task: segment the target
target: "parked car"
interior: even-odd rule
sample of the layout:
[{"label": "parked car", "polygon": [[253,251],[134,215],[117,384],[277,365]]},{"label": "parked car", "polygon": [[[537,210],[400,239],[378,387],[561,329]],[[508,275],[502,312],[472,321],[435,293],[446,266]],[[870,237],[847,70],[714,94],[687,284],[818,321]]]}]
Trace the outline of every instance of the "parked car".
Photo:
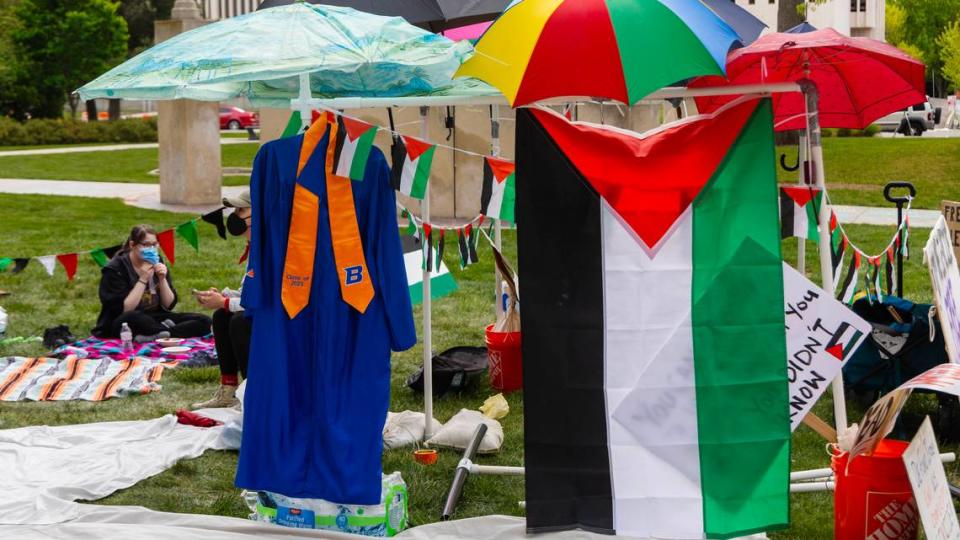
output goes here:
[{"label": "parked car", "polygon": [[893,131],[907,135],[921,136],[924,131],[934,129],[936,125],[936,114],[932,106],[929,101],[921,103],[883,117],[875,122],[884,131]]},{"label": "parked car", "polygon": [[221,107],[219,112],[220,118],[220,129],[238,130],[259,126],[259,118],[257,113],[247,111],[238,107]]}]

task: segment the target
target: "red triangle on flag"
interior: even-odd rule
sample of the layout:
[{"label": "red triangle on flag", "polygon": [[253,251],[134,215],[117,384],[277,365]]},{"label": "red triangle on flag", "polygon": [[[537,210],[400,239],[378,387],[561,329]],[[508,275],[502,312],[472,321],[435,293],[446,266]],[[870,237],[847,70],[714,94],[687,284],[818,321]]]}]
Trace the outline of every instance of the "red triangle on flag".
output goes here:
[{"label": "red triangle on flag", "polygon": [[757,107],[758,100],[750,100],[726,109],[709,119],[674,124],[648,135],[640,136],[582,123],[571,123],[560,115],[544,109],[529,109],[550,137],[580,174],[627,223],[648,248],[653,249],[668,233],[714,175]]},{"label": "red triangle on flag", "polygon": [[349,118],[345,116],[341,116],[345,129],[350,141],[354,141],[374,126],[371,124],[355,119]]},{"label": "red triangle on flag", "polygon": [[826,349],[826,352],[830,354],[839,360],[843,361],[843,347],[840,343],[830,347]]},{"label": "red triangle on flag", "polygon": [[425,152],[434,146],[433,144],[408,136],[403,136],[403,140],[407,151],[407,153],[411,160],[414,160],[418,158]]},{"label": "red triangle on flag", "polygon": [[77,269],[78,261],[78,253],[72,253],[70,254],[61,254],[56,256],[57,260],[59,261],[66,271],[68,280],[72,280],[74,277]]},{"label": "red triangle on flag", "polygon": [[498,184],[499,183],[503,183],[515,170],[515,163],[509,161],[497,159],[493,157],[487,156],[486,159],[489,166]]},{"label": "red triangle on flag", "polygon": [[157,239],[161,249],[162,249],[168,260],[171,265],[175,264],[175,247],[174,232],[173,228],[168,230],[164,231],[157,234]]},{"label": "red triangle on flag", "polygon": [[798,206],[803,207],[819,192],[819,188],[804,186],[788,186],[782,188],[785,194],[791,198]]}]

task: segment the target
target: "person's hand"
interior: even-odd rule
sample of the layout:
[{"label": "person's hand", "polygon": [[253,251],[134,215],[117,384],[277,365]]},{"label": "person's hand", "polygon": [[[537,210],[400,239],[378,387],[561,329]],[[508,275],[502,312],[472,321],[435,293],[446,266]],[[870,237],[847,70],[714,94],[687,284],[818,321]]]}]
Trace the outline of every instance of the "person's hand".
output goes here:
[{"label": "person's hand", "polygon": [[225,300],[224,296],[215,290],[203,291],[197,294],[197,298],[200,305],[208,309],[214,310],[217,309],[222,308]]},{"label": "person's hand", "polygon": [[157,276],[162,280],[166,278],[168,271],[168,269],[166,265],[162,263],[158,263],[152,267]]},{"label": "person's hand", "polygon": [[141,281],[149,282],[155,273],[155,269],[154,265],[147,265],[136,268],[136,272],[138,275]]}]

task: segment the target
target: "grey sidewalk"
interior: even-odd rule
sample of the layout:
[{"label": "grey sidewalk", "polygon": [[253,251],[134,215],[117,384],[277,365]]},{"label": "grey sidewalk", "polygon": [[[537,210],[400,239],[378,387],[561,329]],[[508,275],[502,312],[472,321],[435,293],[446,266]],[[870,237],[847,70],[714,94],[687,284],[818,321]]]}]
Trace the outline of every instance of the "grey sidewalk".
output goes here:
[{"label": "grey sidewalk", "polygon": [[[203,212],[217,207],[190,207],[161,204],[159,198],[159,184],[149,184],[52,180],[10,179],[0,179],[0,193],[33,194],[111,198],[122,198],[126,204],[137,207],[178,212]],[[844,224],[896,225],[896,209],[888,207],[868,207],[839,205],[835,207],[840,222]],[[939,211],[914,209],[910,213],[911,227],[932,228],[939,215]],[[243,186],[225,187],[222,188],[224,195],[232,195],[244,190]]]},{"label": "grey sidewalk", "polygon": [[[158,184],[150,184],[56,180],[10,179],[0,179],[0,193],[93,197],[98,198],[120,198],[128,205],[141,208],[189,213],[201,213],[218,208],[220,204],[205,206],[187,206],[163,204],[160,201]],[[224,186],[221,193],[225,196],[234,196],[243,190],[246,186]]]},{"label": "grey sidewalk", "polygon": [[[0,157],[7,157],[75,153],[110,151],[151,148],[158,148],[158,143],[133,143],[129,144],[119,144],[63,147],[47,148],[0,151]],[[250,141],[246,139],[237,137],[238,138],[221,138],[221,144],[242,144],[257,143],[260,141]]]}]

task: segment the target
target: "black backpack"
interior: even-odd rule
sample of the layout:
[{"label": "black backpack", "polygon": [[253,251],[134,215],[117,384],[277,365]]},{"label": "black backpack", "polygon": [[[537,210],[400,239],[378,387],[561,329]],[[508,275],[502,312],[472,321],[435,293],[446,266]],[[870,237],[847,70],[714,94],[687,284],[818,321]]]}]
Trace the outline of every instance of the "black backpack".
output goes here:
[{"label": "black backpack", "polygon": [[[433,388],[434,395],[438,397],[449,391],[460,392],[479,376],[487,370],[488,365],[487,350],[483,347],[458,346],[454,347],[434,356],[432,360]],[[423,392],[424,388],[423,376],[424,372],[422,365],[419,370],[408,377],[407,386],[417,392]]]}]

